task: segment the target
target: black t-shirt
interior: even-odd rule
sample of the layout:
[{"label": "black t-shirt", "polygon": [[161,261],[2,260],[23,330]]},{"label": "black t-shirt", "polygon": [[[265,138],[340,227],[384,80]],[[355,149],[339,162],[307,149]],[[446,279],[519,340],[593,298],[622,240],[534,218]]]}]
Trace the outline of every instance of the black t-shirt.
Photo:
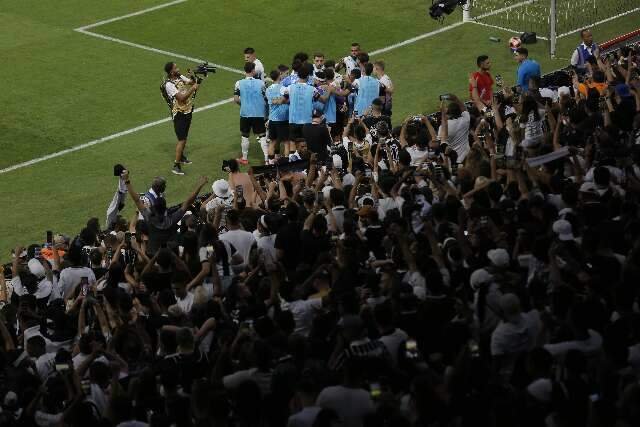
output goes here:
[{"label": "black t-shirt", "polygon": [[368,226],[363,234],[366,238],[366,244],[368,251],[373,252],[377,260],[378,259],[384,259],[385,253],[382,243],[385,236],[385,232],[384,228],[380,225],[373,226]]},{"label": "black t-shirt", "polygon": [[633,122],[636,111],[635,100],[631,97],[623,98],[621,103],[615,107],[615,109],[611,115],[612,122],[622,130],[625,131],[631,131],[633,128]]},{"label": "black t-shirt", "polygon": [[96,279],[97,280],[99,280],[107,273],[108,269],[101,267],[92,268],[93,271]]},{"label": "black t-shirt", "polygon": [[171,278],[173,274],[172,272],[161,273],[159,272],[150,272],[144,275],[142,279],[146,288],[151,292],[159,292],[166,289],[171,290]]},{"label": "black t-shirt", "polygon": [[326,234],[319,237],[315,236],[311,231],[303,230],[300,234],[300,262],[306,264],[313,265],[317,259],[319,254],[323,252],[328,252],[330,249],[330,243],[329,238]]},{"label": "black t-shirt", "polygon": [[331,143],[331,139],[329,131],[327,127],[323,122],[319,124],[305,124],[303,127],[303,136],[307,143],[308,151],[318,154],[318,159],[323,160],[327,158],[327,148]]},{"label": "black t-shirt", "polygon": [[300,233],[302,228],[302,224],[298,222],[289,222],[278,231],[275,241],[275,248],[284,251],[284,258],[282,261],[284,265],[287,269],[294,269],[298,263],[300,251],[300,239],[301,241]]},{"label": "black t-shirt", "polygon": [[367,128],[371,130],[377,123],[382,121],[386,122],[389,130],[390,131],[392,127],[391,122],[391,120],[389,116],[385,115],[378,116],[368,115],[362,119],[362,121],[367,127]]}]

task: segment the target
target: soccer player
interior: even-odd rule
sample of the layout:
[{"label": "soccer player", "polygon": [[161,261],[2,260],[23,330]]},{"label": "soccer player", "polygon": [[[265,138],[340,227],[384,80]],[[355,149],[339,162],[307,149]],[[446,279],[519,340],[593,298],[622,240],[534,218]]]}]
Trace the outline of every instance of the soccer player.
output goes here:
[{"label": "soccer player", "polygon": [[344,67],[346,70],[346,74],[349,75],[353,69],[358,67],[357,59],[360,52],[360,44],[355,42],[351,44],[350,55],[343,58],[340,62],[336,67],[336,71],[340,71]]},{"label": "soccer player", "polygon": [[[308,79],[312,72],[313,68],[310,64],[303,64],[298,71],[298,81],[286,87],[281,88],[281,95],[288,100],[289,106],[289,138],[294,141],[298,138],[304,137],[302,131],[304,124],[312,123],[312,119],[314,99],[318,99],[320,96],[318,90],[313,86],[308,84]],[[322,98],[325,102],[328,97],[329,91]]]},{"label": "soccer player", "polygon": [[266,138],[266,132],[264,119],[265,115],[265,104],[264,100],[265,90],[265,85],[263,81],[255,78],[255,63],[251,62],[246,62],[244,68],[246,76],[245,78],[236,82],[234,93],[234,100],[240,107],[240,124],[242,157],[237,161],[244,165],[248,164],[248,156],[250,144],[249,135],[251,129],[256,136],[257,134],[266,162],[268,159],[268,144]]},{"label": "soccer player", "polygon": [[587,69],[586,65],[589,59],[595,55],[599,49],[598,45],[593,40],[593,35],[589,29],[583,29],[580,33],[582,42],[574,51],[571,58],[571,65],[575,68],[578,73],[582,74],[586,73]]},{"label": "soccer player", "polygon": [[516,50],[515,58],[519,65],[517,72],[517,85],[522,88],[523,93],[528,91],[529,79],[532,77],[541,77],[541,69],[539,64],[534,60],[528,58],[528,49],[521,47]]},{"label": "soccer player", "polygon": [[372,76],[374,66],[370,63],[366,63],[364,66],[364,75],[354,82],[358,89],[358,92],[355,101],[354,111],[356,116],[360,117],[365,114],[365,112],[371,105],[373,100],[379,97],[380,91],[380,82]]},{"label": "soccer player", "polygon": [[323,53],[318,52],[314,54],[313,74],[315,77],[317,73],[324,70],[325,68],[325,57]]},{"label": "soccer player", "polygon": [[385,63],[382,59],[378,61],[374,62],[374,74],[378,80],[381,86],[381,96],[383,96],[384,105],[383,109],[383,113],[391,118],[392,112],[392,97],[394,89],[393,84],[391,80],[385,71]]},{"label": "soccer player", "polygon": [[255,69],[254,78],[264,80],[265,76],[265,72],[264,67],[261,61],[256,58],[255,49],[251,47],[247,47],[244,51],[244,58],[245,62],[250,62],[255,64]]},{"label": "soccer player", "polygon": [[269,130],[270,142],[268,150],[268,157],[269,161],[273,161],[275,154],[275,148],[277,144],[284,144],[283,156],[288,156],[290,151],[289,130],[289,105],[282,100],[281,91],[283,87],[281,82],[284,77],[283,73],[279,70],[272,70],[270,76],[273,82],[266,90],[266,96],[269,107]]},{"label": "soccer player", "polygon": [[481,55],[477,57],[477,62],[478,71],[472,73],[469,88],[471,98],[476,105],[490,106],[492,102],[493,91],[492,90],[494,82],[493,78],[490,73],[491,61],[487,55]]}]

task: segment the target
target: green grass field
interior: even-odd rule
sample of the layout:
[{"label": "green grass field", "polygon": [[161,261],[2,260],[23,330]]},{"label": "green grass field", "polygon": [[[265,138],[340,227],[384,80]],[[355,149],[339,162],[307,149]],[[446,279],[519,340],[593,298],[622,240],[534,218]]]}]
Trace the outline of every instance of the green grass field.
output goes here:
[{"label": "green grass field", "polygon": [[[36,0],[0,1],[0,51],[6,75],[0,124],[1,169],[167,117],[167,109],[157,89],[163,77],[162,66],[172,57],[77,33],[75,28],[162,4],[168,0],[48,1]],[[329,59],[345,56],[351,42],[357,41],[370,52],[443,27],[427,16],[425,1],[399,0],[388,4],[357,0],[326,0],[322,5],[296,0],[273,2],[254,0],[250,2],[192,0],[90,29],[94,32],[191,57],[202,58],[234,68],[242,68],[242,49],[253,45],[268,71],[279,63],[289,63],[294,52],[322,50]],[[221,176],[221,160],[239,155],[238,107],[229,103],[195,114],[187,150],[195,163],[186,168],[187,175],[179,178],[169,173],[176,139],[169,121],[96,145],[0,175],[0,260],[7,260],[10,247],[43,240],[47,228],[74,236],[91,215],[102,219],[117,183],[111,174],[113,163],[123,163],[130,169],[136,189],[144,190],[153,175],[167,175],[169,202],[178,202],[191,190],[198,175],[205,174],[213,178]],[[484,52],[492,57],[494,73],[502,74],[508,84],[514,81],[516,65],[505,44],[511,33],[472,24],[466,24],[373,57],[386,60],[389,73],[395,84],[394,117],[396,121],[408,114],[434,111],[440,93],[454,92],[466,98],[467,75],[475,69],[475,57]],[[205,81],[195,103],[201,106],[232,97],[233,84],[241,75],[222,70]],[[605,40],[636,27],[640,14],[635,13],[594,28],[596,40]],[[546,72],[566,65],[566,59],[550,60],[546,42],[530,46],[531,56],[539,61]],[[567,58],[577,43],[578,35],[560,40],[558,56]],[[445,27],[461,20],[460,12],[446,18]],[[253,143],[251,159],[260,160],[259,147]],[[185,60],[176,61],[184,69],[193,64]],[[488,37],[498,36],[504,41],[492,44]],[[131,214],[130,202],[125,214]]]}]

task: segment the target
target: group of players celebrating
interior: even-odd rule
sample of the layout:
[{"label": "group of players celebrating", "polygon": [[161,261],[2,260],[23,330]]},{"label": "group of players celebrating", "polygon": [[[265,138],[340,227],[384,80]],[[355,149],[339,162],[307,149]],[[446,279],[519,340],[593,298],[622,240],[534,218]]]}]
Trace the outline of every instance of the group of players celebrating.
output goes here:
[{"label": "group of players celebrating", "polygon": [[[296,151],[296,144],[305,141],[305,126],[322,123],[328,126],[332,140],[338,142],[350,117],[359,118],[366,115],[375,103],[387,116],[391,116],[393,88],[392,80],[385,74],[385,65],[383,61],[370,62],[368,53],[361,51],[359,43],[352,43],[349,55],[339,61],[325,60],[324,54],[315,52],[312,64],[304,51],[294,55],[291,66],[281,65],[266,75],[262,62],[256,58],[255,50],[249,47],[244,50],[244,78],[235,83],[234,100],[240,107],[241,156],[237,161],[242,164],[248,164],[251,131],[255,135],[261,147],[266,164],[273,163],[277,155],[286,156]],[[181,165],[190,163],[184,153],[193,110],[193,100],[199,84],[193,79],[182,75],[175,63],[168,63],[164,66],[167,77],[161,88],[170,106],[177,140],[176,156],[172,172],[178,175],[184,175]]]}]

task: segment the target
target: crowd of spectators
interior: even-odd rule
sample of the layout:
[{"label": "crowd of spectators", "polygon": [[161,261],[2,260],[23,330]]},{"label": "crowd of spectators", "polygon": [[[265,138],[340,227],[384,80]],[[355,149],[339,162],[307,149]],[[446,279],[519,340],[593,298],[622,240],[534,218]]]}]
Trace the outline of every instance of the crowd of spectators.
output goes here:
[{"label": "crowd of spectators", "polygon": [[311,140],[298,140],[289,155],[305,166],[289,168],[284,157],[261,171],[242,172],[235,160],[225,162],[229,177],[213,182],[211,195],[198,196],[209,180],[203,176],[181,206],[166,206],[166,181],[157,177],[142,198],[135,170],[121,170],[115,204],[134,203],[137,213],[130,219],[115,215],[104,230],[95,217],[72,239],[52,232],[48,243],[16,248],[0,293],[0,426],[158,426],[421,427],[478,426],[632,427],[640,425],[640,93],[637,52],[625,48],[615,58],[598,56],[574,77],[573,87],[543,88],[539,76],[530,77],[526,90],[494,87],[487,56],[478,58],[479,71],[469,78],[471,106],[452,95],[443,97],[438,115],[406,117],[394,127],[381,99],[361,117],[345,120],[342,134],[330,136],[320,114],[315,115]]}]

